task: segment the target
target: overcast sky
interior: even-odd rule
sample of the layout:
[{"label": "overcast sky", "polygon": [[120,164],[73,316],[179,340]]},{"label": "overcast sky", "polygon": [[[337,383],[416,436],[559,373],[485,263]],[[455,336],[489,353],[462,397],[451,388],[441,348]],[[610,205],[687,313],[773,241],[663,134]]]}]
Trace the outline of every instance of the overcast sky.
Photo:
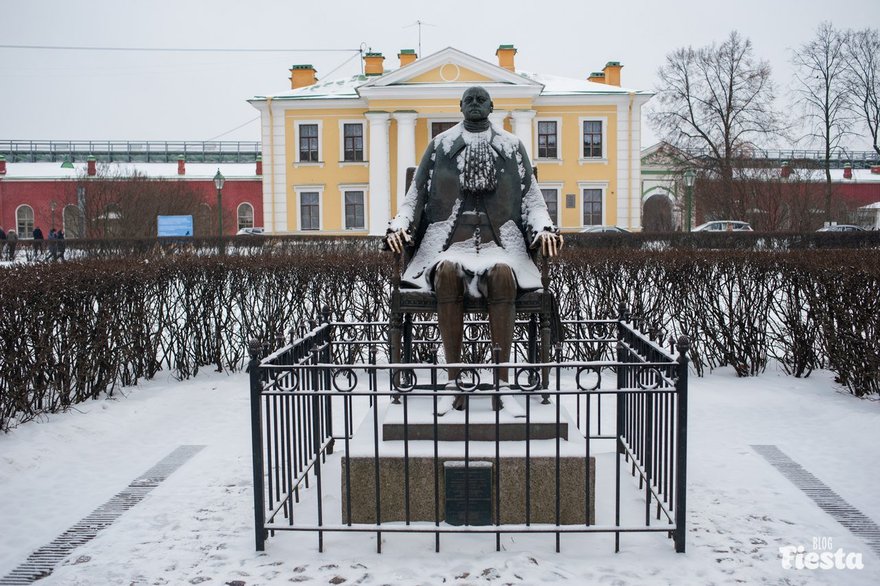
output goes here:
[{"label": "overcast sky", "polygon": [[[878,0],[749,0],[721,2],[688,0],[651,0],[499,2],[447,0],[428,2],[391,0],[303,2],[268,0],[253,3],[229,0],[0,0],[1,44],[82,47],[224,49],[286,49],[282,52],[159,52],[60,50],[0,48],[0,139],[259,140],[257,113],[245,100],[253,96],[277,93],[288,89],[289,66],[301,63],[314,63],[322,80],[359,73],[359,58],[351,58],[361,45],[384,54],[386,68],[396,68],[400,48],[418,49],[420,28],[413,23],[422,20],[421,55],[451,46],[493,63],[498,44],[515,44],[517,69],[580,78],[600,69],[608,61],[621,61],[623,86],[651,91],[664,56],[678,47],[721,42],[733,28],[752,40],[756,54],[770,62],[780,97],[784,100],[791,80],[790,50],[809,40],[820,22],[827,19],[840,28],[880,27]],[[656,137],[644,123],[643,146],[653,143]],[[851,146],[867,147],[866,141],[855,140]]]}]

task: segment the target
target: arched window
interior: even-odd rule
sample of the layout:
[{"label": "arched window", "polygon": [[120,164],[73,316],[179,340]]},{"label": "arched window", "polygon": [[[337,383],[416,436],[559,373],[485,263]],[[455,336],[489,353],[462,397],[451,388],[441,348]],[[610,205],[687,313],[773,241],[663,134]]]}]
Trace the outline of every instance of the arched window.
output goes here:
[{"label": "arched window", "polygon": [[246,202],[239,205],[237,211],[237,220],[238,230],[246,228],[254,228],[254,210],[252,205]]},{"label": "arched window", "polygon": [[80,238],[84,237],[84,225],[82,212],[78,206],[69,204],[64,207],[62,216],[64,233],[66,239],[76,238]]},{"label": "arched window", "polygon": [[21,205],[16,211],[17,232],[20,238],[32,238],[34,227],[34,210],[28,205]]}]

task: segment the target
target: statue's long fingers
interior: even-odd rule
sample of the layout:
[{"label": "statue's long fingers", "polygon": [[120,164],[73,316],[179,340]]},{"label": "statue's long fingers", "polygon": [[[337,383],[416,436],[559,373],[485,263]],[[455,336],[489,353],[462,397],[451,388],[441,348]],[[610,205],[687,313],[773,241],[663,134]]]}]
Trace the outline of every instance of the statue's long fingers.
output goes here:
[{"label": "statue's long fingers", "polygon": [[547,243],[546,239],[542,234],[541,239],[541,251],[543,256],[547,256]]},{"label": "statue's long fingers", "polygon": [[389,245],[393,252],[400,254],[400,249],[399,244],[397,241],[397,237],[396,233],[390,235],[388,239]]},{"label": "statue's long fingers", "polygon": [[552,235],[549,239],[552,252],[551,251],[551,256],[555,257],[557,254],[556,239]]},{"label": "statue's long fingers", "polygon": [[564,239],[562,234],[559,234],[557,235],[558,239],[558,247],[560,252],[564,245]]}]

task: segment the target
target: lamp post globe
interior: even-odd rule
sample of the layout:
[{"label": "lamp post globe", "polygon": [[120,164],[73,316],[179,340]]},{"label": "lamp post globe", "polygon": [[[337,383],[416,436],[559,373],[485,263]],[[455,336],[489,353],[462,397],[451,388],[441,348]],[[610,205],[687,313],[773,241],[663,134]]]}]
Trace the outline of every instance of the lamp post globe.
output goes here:
[{"label": "lamp post globe", "polygon": [[218,224],[218,233],[220,253],[221,255],[225,254],[225,248],[223,242],[223,222],[222,199],[222,191],[225,181],[225,179],[218,168],[213,180],[214,183],[217,190],[217,202]]},{"label": "lamp post globe", "polygon": [[686,189],[686,200],[687,212],[686,221],[687,231],[690,232],[692,228],[693,193],[693,187],[695,182],[696,176],[695,172],[691,169],[688,169],[684,174],[684,181]]}]

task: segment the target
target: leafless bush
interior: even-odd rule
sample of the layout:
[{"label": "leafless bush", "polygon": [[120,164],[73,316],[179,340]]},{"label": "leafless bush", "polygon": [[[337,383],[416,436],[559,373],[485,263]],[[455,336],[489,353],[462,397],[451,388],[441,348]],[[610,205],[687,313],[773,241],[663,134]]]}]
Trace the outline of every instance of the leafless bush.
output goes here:
[{"label": "leafless bush", "polygon": [[[245,366],[247,341],[254,338],[272,343],[306,327],[327,307],[333,320],[387,322],[392,258],[371,245],[345,243],[321,245],[316,240],[255,249],[249,253],[219,256],[199,250],[63,263],[24,265],[1,269],[4,286],[0,299],[0,429],[91,399],[167,370],[183,380],[204,369],[237,370]],[[620,305],[627,307],[643,330],[664,341],[686,334],[694,340],[690,356],[697,372],[729,365],[742,377],[762,373],[773,356],[794,376],[807,376],[814,368],[828,368],[856,396],[880,391],[880,250],[863,248],[856,257],[847,250],[803,250],[782,252],[604,249],[570,246],[552,267],[552,278],[561,313],[566,318],[617,318]]]}]

